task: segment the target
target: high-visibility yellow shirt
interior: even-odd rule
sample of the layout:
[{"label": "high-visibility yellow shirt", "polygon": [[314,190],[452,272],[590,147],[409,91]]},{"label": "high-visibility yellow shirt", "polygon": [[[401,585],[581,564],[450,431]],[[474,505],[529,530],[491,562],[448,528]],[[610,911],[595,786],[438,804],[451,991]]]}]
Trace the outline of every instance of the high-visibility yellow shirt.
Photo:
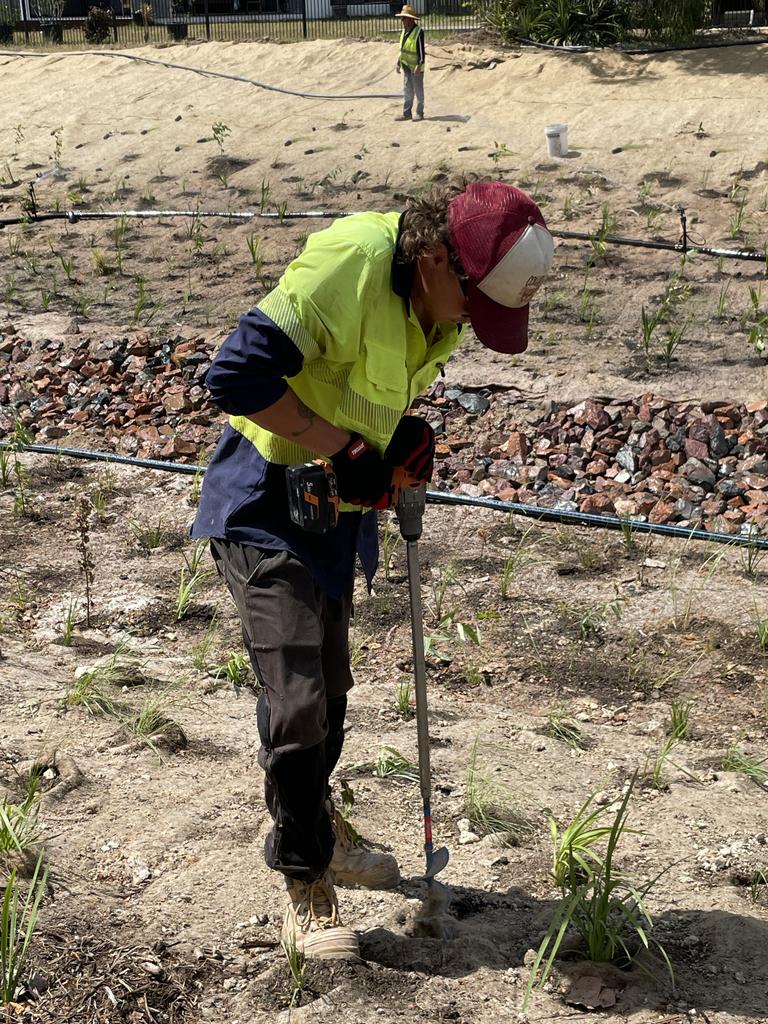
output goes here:
[{"label": "high-visibility yellow shirt", "polygon": [[[302,368],[287,383],[305,405],[340,429],[356,432],[383,453],[404,411],[431,384],[459,342],[461,326],[451,321],[438,322],[426,337],[407,296],[393,290],[393,260],[397,243],[399,214],[362,213],[338,220],[329,228],[311,235],[303,252],[287,268],[278,285],[257,306],[294,342],[303,357]],[[289,465],[313,460],[316,453],[259,426],[245,416],[232,416],[230,426],[250,440],[266,461]]]},{"label": "high-visibility yellow shirt", "polygon": [[408,31],[403,29],[400,36],[400,53],[399,62],[401,66],[408,67],[412,70],[423,63],[424,56],[423,35],[423,30],[419,25],[415,25]]}]

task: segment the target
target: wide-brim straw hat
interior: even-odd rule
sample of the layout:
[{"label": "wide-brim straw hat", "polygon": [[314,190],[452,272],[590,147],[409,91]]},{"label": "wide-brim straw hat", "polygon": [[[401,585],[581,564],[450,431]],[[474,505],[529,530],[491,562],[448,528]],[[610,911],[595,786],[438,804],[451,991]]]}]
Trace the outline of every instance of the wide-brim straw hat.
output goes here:
[{"label": "wide-brim straw hat", "polygon": [[400,12],[394,16],[398,18],[408,18],[415,21],[419,21],[419,15],[413,6],[409,4],[405,4]]}]

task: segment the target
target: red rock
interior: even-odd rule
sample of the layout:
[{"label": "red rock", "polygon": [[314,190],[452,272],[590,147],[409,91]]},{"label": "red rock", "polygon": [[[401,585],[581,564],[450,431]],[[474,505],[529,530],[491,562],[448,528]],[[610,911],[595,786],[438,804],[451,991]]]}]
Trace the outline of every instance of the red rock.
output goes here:
[{"label": "red rock", "polygon": [[739,532],[739,525],[727,520],[723,515],[719,515],[710,519],[704,519],[702,525],[705,530],[712,533],[722,533],[735,534]]},{"label": "red rock", "polygon": [[650,522],[658,524],[669,523],[674,517],[675,509],[673,504],[667,501],[659,500],[653,506],[648,517]]},{"label": "red rock", "polygon": [[457,451],[472,447],[473,443],[472,439],[463,438],[456,435],[452,435],[445,438],[445,443],[449,446],[452,451]]},{"label": "red rock", "polygon": [[625,444],[622,439],[614,437],[601,437],[597,443],[595,455],[599,457],[610,457],[616,454],[620,448]]},{"label": "red rock", "polygon": [[742,524],[745,520],[745,513],[740,509],[729,509],[722,515],[726,520],[735,524],[738,525]]},{"label": "red rock", "polygon": [[63,357],[59,362],[60,368],[78,370],[85,364],[86,360],[85,356],[78,353],[73,353],[68,356]]},{"label": "red rock", "polygon": [[604,474],[608,467],[606,461],[599,459],[595,459],[587,464],[584,471],[589,475],[597,475]]},{"label": "red rock", "polygon": [[174,434],[170,441],[161,449],[160,456],[167,457],[177,455],[195,455],[197,452],[197,446],[191,442],[176,434]]},{"label": "red rock", "polygon": [[511,501],[513,502],[518,500],[518,493],[512,487],[511,488],[506,480],[503,485],[496,493],[497,499],[504,501]]},{"label": "red rock", "polygon": [[723,513],[726,509],[726,503],[720,499],[714,498],[704,500],[701,504],[701,508],[703,513],[708,516],[714,516]]},{"label": "red rock", "polygon": [[685,454],[690,458],[695,458],[701,460],[705,459],[709,457],[709,444],[691,437],[687,437],[684,443]]},{"label": "red rock", "polygon": [[557,475],[555,472],[549,472],[547,475],[548,480],[553,483],[558,487],[565,489],[571,488],[572,481],[565,477]]},{"label": "red rock", "polygon": [[650,464],[657,469],[661,469],[669,464],[670,457],[670,453],[663,443],[658,449],[651,453],[649,460]]},{"label": "red rock", "polygon": [[616,511],[613,498],[609,493],[597,493],[585,497],[579,506],[580,512],[608,515],[614,515]]},{"label": "red rock", "polygon": [[162,398],[162,403],[166,413],[182,412],[189,408],[189,404],[186,396],[183,390],[170,390],[163,393]]},{"label": "red rock", "polygon": [[161,436],[157,428],[153,426],[142,426],[136,428],[133,432],[136,438],[141,442],[153,444],[159,444],[162,440]]},{"label": "red rock", "polygon": [[515,431],[510,434],[505,447],[507,457],[512,461],[519,464],[524,463],[528,457],[529,449],[528,441],[525,435],[519,431]]}]

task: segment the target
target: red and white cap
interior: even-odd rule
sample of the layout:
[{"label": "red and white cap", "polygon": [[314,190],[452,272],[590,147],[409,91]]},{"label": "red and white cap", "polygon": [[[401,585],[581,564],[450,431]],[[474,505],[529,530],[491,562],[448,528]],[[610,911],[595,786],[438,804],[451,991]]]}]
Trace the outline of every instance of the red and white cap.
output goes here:
[{"label": "red and white cap", "polygon": [[539,208],[530,196],[515,187],[499,182],[471,183],[449,203],[448,222],[452,244],[468,279],[467,296],[470,319],[476,335],[485,346],[502,353],[518,353],[527,349],[529,301],[550,272],[554,252],[553,240]]}]

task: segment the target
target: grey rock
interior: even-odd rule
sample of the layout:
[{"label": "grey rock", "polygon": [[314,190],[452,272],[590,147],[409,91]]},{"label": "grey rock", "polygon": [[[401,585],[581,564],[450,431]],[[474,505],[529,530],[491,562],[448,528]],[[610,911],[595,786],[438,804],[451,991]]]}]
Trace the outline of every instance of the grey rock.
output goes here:
[{"label": "grey rock", "polygon": [[681,468],[681,473],[691,482],[702,486],[706,490],[712,490],[716,482],[716,477],[714,472],[700,460],[694,458],[690,458],[685,462]]},{"label": "grey rock", "polygon": [[616,460],[619,465],[630,473],[634,473],[637,467],[635,454],[629,445],[625,445],[616,453]]},{"label": "grey rock", "polygon": [[692,502],[684,498],[680,498],[675,503],[674,508],[676,518],[680,519],[689,520],[700,517],[700,512],[697,506]]},{"label": "grey rock", "polygon": [[711,427],[709,446],[711,454],[717,458],[724,457],[730,451],[731,445],[721,424],[717,422]]},{"label": "grey rock", "polygon": [[483,414],[490,408],[490,404],[489,400],[481,395],[472,393],[462,393],[458,398],[458,403],[468,412],[472,414]]},{"label": "grey rock", "polygon": [[726,498],[742,496],[745,492],[745,487],[733,480],[729,479],[721,479],[717,484],[715,490],[721,495]]}]

